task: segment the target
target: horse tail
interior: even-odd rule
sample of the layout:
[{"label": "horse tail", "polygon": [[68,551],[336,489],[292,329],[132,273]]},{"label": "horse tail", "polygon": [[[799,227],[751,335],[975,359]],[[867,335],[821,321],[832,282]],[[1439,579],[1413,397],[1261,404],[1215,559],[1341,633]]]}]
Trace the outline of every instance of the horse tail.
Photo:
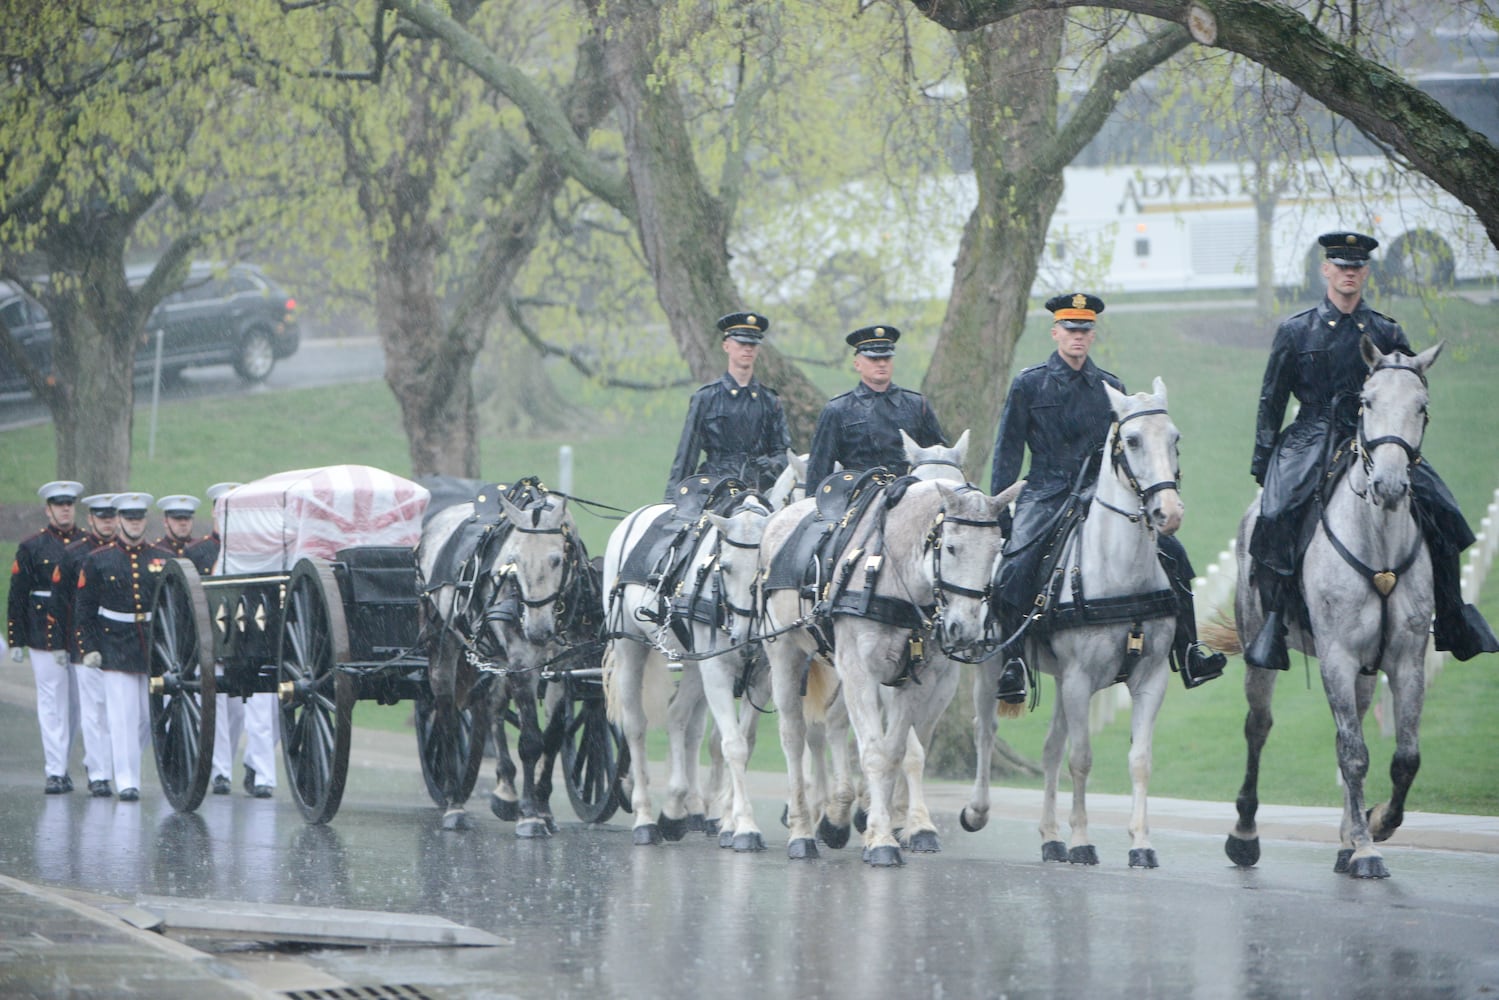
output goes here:
[{"label": "horse tail", "polygon": [[838,680],[835,670],[827,658],[821,654],[813,654],[809,667],[806,686],[806,694],[803,700],[805,720],[810,724],[819,724],[826,721],[827,711],[838,691]]},{"label": "horse tail", "polygon": [[1215,610],[1213,618],[1201,629],[1200,640],[1206,646],[1218,652],[1230,655],[1242,654],[1243,644],[1238,632],[1236,620],[1220,608]]},{"label": "horse tail", "polygon": [[605,696],[607,718],[611,723],[620,724],[622,717],[622,708],[617,691],[616,662],[613,642],[608,642],[601,660],[602,680]]},{"label": "horse tail", "polygon": [[1021,718],[1025,713],[1027,704],[1023,701],[1013,703],[996,700],[996,717],[1002,719]]},{"label": "horse tail", "polygon": [[670,702],[675,692],[675,685],[671,682],[663,658],[656,655],[646,656],[643,672],[641,698],[647,729],[665,727]]}]

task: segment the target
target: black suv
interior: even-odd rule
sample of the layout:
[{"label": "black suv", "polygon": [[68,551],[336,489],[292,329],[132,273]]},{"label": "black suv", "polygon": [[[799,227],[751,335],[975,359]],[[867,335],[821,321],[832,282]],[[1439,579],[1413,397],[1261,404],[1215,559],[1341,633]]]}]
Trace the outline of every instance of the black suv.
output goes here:
[{"label": "black suv", "polygon": [[[155,365],[157,330],[162,331],[162,368],[168,380],[188,367],[229,363],[244,381],[261,382],[270,374],[277,360],[294,354],[300,341],[295,299],[252,264],[237,264],[219,270],[207,263],[194,263],[182,288],[164,298],[149,316],[135,362],[136,377],[150,377]],[[0,282],[0,317],[36,367],[45,374],[51,373],[51,324],[42,306],[7,283]],[[24,378],[0,354],[0,393],[26,390]],[[126,274],[133,283],[143,282],[150,269],[133,269]]]}]

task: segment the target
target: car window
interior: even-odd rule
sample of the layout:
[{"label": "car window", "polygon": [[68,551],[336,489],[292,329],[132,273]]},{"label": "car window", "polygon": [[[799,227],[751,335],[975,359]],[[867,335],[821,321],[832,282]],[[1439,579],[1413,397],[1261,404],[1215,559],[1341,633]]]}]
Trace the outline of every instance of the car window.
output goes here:
[{"label": "car window", "polygon": [[230,275],[228,282],[234,294],[240,294],[250,292],[261,292],[261,285],[251,275],[241,272],[235,272]]},{"label": "car window", "polygon": [[0,321],[9,329],[13,331],[20,327],[27,325],[27,314],[25,301],[19,298],[15,298],[0,305]]}]

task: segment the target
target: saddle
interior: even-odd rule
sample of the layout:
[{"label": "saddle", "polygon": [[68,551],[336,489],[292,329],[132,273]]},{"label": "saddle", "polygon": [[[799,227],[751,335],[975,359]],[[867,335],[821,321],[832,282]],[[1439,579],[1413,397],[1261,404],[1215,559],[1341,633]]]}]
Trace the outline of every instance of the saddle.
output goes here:
[{"label": "saddle", "polygon": [[430,577],[424,583],[427,594],[446,585],[471,583],[473,578],[473,562],[481,550],[504,540],[512,526],[505,516],[498,498],[503,495],[513,504],[523,508],[546,496],[547,491],[536,477],[528,477],[509,485],[496,483],[483,486],[473,498],[474,513],[457,527],[444,542],[436,557]]},{"label": "saddle", "polygon": [[894,483],[895,477],[881,466],[861,473],[841,472],[829,476],[817,488],[815,509],[809,512],[794,529],[771,562],[763,586],[764,591],[797,589],[815,600],[818,582],[826,579],[825,564],[839,553],[855,525],[882,489]]}]

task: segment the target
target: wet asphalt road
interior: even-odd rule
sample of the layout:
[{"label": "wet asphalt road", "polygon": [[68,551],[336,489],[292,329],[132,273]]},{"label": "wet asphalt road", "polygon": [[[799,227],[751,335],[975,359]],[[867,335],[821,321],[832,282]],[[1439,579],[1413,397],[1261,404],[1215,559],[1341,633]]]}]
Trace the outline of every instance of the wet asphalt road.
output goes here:
[{"label": "wet asphalt road", "polygon": [[909,857],[903,870],[870,870],[853,847],[794,864],[786,860],[778,805],[767,795],[757,813],[771,846],[763,855],[734,855],[699,834],[660,848],[633,848],[624,819],[591,829],[570,821],[562,793],[561,831],[549,841],[521,841],[475,797],[472,829],[443,833],[415,770],[364,761],[356,731],[349,789],[333,823],[306,826],[283,788],[270,800],[210,796],[196,814],[174,814],[149,767],[140,804],[40,794],[40,753],[30,710],[0,702],[0,872],[23,880],[117,896],[164,895],[434,914],[504,937],[501,947],[454,949],[325,949],[295,958],[358,985],[416,984],[433,997],[607,997],[674,996],[869,997],[1472,997],[1499,990],[1499,866],[1492,854],[1391,847],[1386,853],[1394,878],[1359,882],[1331,873],[1331,845],[1269,841],[1259,870],[1240,872],[1225,862],[1220,834],[1162,831],[1153,837],[1164,867],[1150,872],[1126,868],[1127,834],[1123,827],[1094,824],[1102,864],[1093,869],[1041,863],[1033,818],[1001,817],[976,836],[959,831],[952,811],[936,811],[944,853]]}]

